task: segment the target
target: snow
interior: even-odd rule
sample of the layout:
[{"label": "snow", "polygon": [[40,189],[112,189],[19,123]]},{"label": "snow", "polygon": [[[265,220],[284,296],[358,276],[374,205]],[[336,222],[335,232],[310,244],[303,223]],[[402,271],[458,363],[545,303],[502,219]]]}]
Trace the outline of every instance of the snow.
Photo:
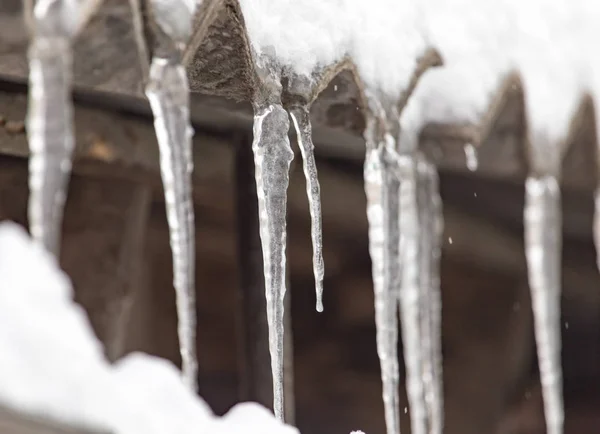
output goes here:
[{"label": "snow", "polygon": [[469,0],[374,0],[366,2],[355,0],[239,0],[253,49],[258,53],[271,54],[283,67],[290,68],[299,74],[308,75],[347,56],[354,60],[361,78],[368,88],[379,91],[391,98],[397,97],[405,88],[416,64],[415,60],[429,46],[438,49],[446,65],[427,72],[418,87],[403,118],[404,126],[419,130],[428,122],[448,122],[479,123],[503,77],[513,69],[520,73],[526,92],[526,102],[531,136],[544,143],[562,141],[567,133],[570,119],[584,91],[594,89],[600,91],[600,82],[592,72],[600,68],[593,44],[599,34],[594,20],[600,13],[600,3],[586,0],[499,0],[491,1]]},{"label": "snow", "polygon": [[268,54],[274,56],[281,66],[290,68],[298,74],[310,77],[312,73],[332,64],[349,55],[355,62],[363,80],[373,88],[397,97],[410,78],[414,68],[416,58],[425,51],[425,41],[416,27],[418,10],[414,2],[391,0],[381,0],[366,2],[355,0],[277,0],[239,0],[252,47],[257,54]]},{"label": "snow", "polygon": [[85,313],[72,299],[73,295],[68,277],[59,270],[54,257],[30,240],[25,231],[15,224],[3,222],[0,226],[0,354],[0,405],[66,422],[108,430],[115,434],[160,434],[171,432],[181,434],[203,432],[219,434],[263,433],[270,434],[297,434],[296,429],[278,422],[267,410],[255,404],[238,404],[222,418],[215,417],[207,405],[185,387],[178,370],[167,361],[137,353],[127,356],[112,367],[104,359],[101,345],[95,337]]}]

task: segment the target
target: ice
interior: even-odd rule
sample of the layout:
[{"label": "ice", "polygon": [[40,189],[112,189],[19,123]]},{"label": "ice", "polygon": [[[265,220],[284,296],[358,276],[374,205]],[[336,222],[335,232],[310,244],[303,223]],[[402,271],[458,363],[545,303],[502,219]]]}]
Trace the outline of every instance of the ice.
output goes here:
[{"label": "ice", "polygon": [[257,193],[259,204],[259,216],[260,232],[263,254],[269,337],[274,393],[274,411],[277,418],[283,421],[284,413],[284,397],[283,393],[284,381],[283,363],[284,321],[284,300],[286,289],[286,216],[287,190],[289,182],[289,168],[294,155],[288,139],[289,121],[288,114],[280,103],[261,104],[255,101],[254,108],[254,138],[252,146],[254,154],[256,174]]},{"label": "ice", "polygon": [[255,404],[237,404],[222,418],[215,417],[209,407],[188,388],[183,383],[176,367],[168,361],[138,353],[129,354],[114,365],[110,365],[104,358],[102,349],[83,310],[72,299],[73,295],[68,277],[59,270],[55,258],[29,239],[24,229],[12,223],[1,223],[0,229],[0,363],[0,406],[33,415],[118,434],[161,434],[167,432],[186,434],[205,432],[217,434],[298,434],[297,429],[282,424],[273,418],[267,410]]},{"label": "ice", "polygon": [[399,203],[400,251],[402,270],[399,300],[406,372],[406,383],[408,399],[410,404],[411,433],[441,433],[443,429],[443,402],[441,336],[441,301],[439,267],[443,221],[441,201],[439,194],[437,169],[418,149],[418,131],[411,128],[401,117],[402,131],[395,156],[397,175],[400,181]]},{"label": "ice", "polygon": [[386,156],[390,149],[385,138],[394,143],[393,139],[380,132],[379,123],[383,120],[371,115],[367,117],[367,127],[365,134],[367,148],[364,166],[364,180],[367,203],[367,215],[369,227],[369,250],[372,262],[375,308],[377,350],[380,361],[383,387],[383,396],[387,434],[400,434],[399,407],[399,371],[397,350],[398,332],[398,315],[396,302],[398,291],[398,279],[400,263],[398,253],[398,204],[397,200],[398,186],[394,171],[390,169]]},{"label": "ice", "polygon": [[197,389],[196,321],[195,266],[195,229],[192,190],[193,155],[192,146],[193,131],[190,124],[189,101],[189,89],[186,70],[181,61],[183,44],[191,33],[191,25],[195,10],[195,3],[185,0],[177,0],[166,2],[162,0],[153,0],[151,4],[158,24],[174,46],[165,51],[169,57],[154,56],[150,68],[148,81],[145,92],[153,113],[156,134],[160,152],[160,165],[166,205],[173,262],[173,282],[176,293],[176,300],[178,320],[178,333],[182,364],[183,379],[191,390]]},{"label": "ice", "polygon": [[440,245],[442,237],[443,225],[442,203],[439,194],[437,168],[422,156],[418,162],[418,204],[422,226],[420,259],[420,276],[423,294],[421,312],[422,342],[424,357],[423,365],[424,395],[428,413],[428,426],[431,434],[441,434],[443,430],[443,419],[444,415],[443,398],[441,335],[442,328],[441,317],[441,300],[439,266],[441,252]]},{"label": "ice", "polygon": [[563,434],[564,413],[562,391],[560,303],[561,295],[561,238],[562,234],[561,217],[560,190],[557,178],[553,176],[532,176],[526,180],[526,200],[524,216],[526,252],[528,268],[528,276],[534,315],[534,324],[547,430],[548,434]]},{"label": "ice", "polygon": [[597,266],[600,272],[600,188],[598,188],[595,193],[594,203],[595,205],[593,226],[594,240],[596,251],[596,258]]},{"label": "ice", "polygon": [[425,434],[427,429],[427,411],[425,397],[425,374],[424,369],[428,360],[422,341],[426,338],[422,329],[424,301],[424,288],[421,279],[421,263],[423,254],[421,244],[424,230],[421,226],[422,205],[418,201],[419,186],[418,161],[412,153],[403,153],[398,156],[398,165],[400,177],[400,238],[402,269],[401,289],[399,299],[406,374],[406,387],[409,404],[411,423],[411,433],[416,434]]},{"label": "ice", "polygon": [[347,56],[353,59],[360,75],[369,88],[380,90],[391,98],[397,98],[406,87],[414,70],[417,57],[425,51],[425,41],[418,26],[420,19],[418,1],[377,0],[366,2],[351,0],[332,0],[325,2],[317,0],[239,0],[252,48],[258,54],[271,53],[279,64],[301,75],[306,76]]},{"label": "ice", "polygon": [[191,188],[191,174],[193,169],[192,152],[192,131],[189,119],[189,92],[185,68],[179,63],[160,58],[154,58],[150,68],[150,76],[146,91],[155,119],[155,128],[160,150],[160,164],[166,203],[172,253],[173,257],[173,280],[176,293],[178,320],[178,331],[184,380],[189,387],[195,389],[197,380],[196,339],[195,335],[196,325],[195,290],[195,236],[194,215]]},{"label": "ice", "polygon": [[469,143],[464,146],[465,157],[466,159],[467,168],[471,171],[476,171],[478,167],[478,160],[477,151],[475,147],[470,143]]},{"label": "ice", "polygon": [[31,156],[29,162],[29,183],[30,193],[28,209],[30,228],[33,237],[52,253],[59,255],[62,219],[71,169],[74,140],[71,97],[72,53],[71,45],[78,30],[82,27],[98,5],[99,1],[37,0],[29,21],[32,28],[32,39],[29,49],[29,102],[27,118],[27,131]]},{"label": "ice", "polygon": [[321,216],[320,189],[314,153],[314,146],[312,140],[312,134],[309,109],[307,106],[296,106],[289,109],[289,112],[295,127],[303,160],[303,166],[306,182],[306,186],[311,218],[311,234],[313,249],[313,265],[316,288],[316,309],[319,313],[323,311],[323,280],[325,271],[323,257],[322,225]]}]

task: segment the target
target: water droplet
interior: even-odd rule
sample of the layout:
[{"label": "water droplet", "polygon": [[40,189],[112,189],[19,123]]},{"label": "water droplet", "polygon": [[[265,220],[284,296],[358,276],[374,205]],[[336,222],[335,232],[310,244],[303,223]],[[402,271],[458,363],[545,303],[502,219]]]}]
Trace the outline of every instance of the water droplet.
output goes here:
[{"label": "water droplet", "polygon": [[453,242],[452,237],[449,237],[448,240],[449,244],[453,244]]}]

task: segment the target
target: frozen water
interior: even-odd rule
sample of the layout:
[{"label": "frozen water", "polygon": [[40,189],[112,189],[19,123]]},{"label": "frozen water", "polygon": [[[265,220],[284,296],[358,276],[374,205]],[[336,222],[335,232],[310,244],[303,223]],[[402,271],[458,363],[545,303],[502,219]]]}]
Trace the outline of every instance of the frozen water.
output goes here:
[{"label": "frozen water", "polygon": [[443,430],[443,396],[441,334],[442,327],[441,320],[441,299],[439,269],[439,264],[441,252],[440,245],[442,237],[443,218],[441,201],[438,189],[438,177],[436,167],[421,156],[418,161],[418,205],[422,227],[420,259],[420,276],[423,294],[421,312],[422,342],[424,358],[423,363],[424,398],[427,406],[429,433],[434,434],[441,434]]},{"label": "frozen water", "polygon": [[478,162],[477,149],[471,144],[469,143],[464,146],[465,157],[466,159],[467,168],[471,171],[476,171],[478,167]]},{"label": "frozen water", "polygon": [[72,125],[72,109],[70,97],[71,85],[71,54],[70,41],[67,37],[53,38],[34,37],[29,49],[29,83],[30,95],[27,119],[27,130],[30,150],[29,171],[29,183],[30,193],[28,206],[30,229],[33,237],[55,255],[59,253],[63,212],[69,182],[74,141]]},{"label": "frozen water", "polygon": [[562,391],[561,346],[560,298],[561,278],[561,237],[562,233],[561,218],[560,190],[557,178],[553,176],[536,177],[531,175],[526,182],[526,200],[524,216],[526,252],[529,282],[534,316],[534,327],[537,344],[538,359],[544,404],[547,432],[551,434],[563,434],[564,413]]},{"label": "frozen water", "polygon": [[291,108],[289,112],[294,124],[303,160],[303,168],[306,181],[306,186],[311,218],[311,234],[313,249],[313,263],[316,291],[316,309],[319,313],[323,311],[323,282],[325,270],[323,256],[322,225],[321,211],[320,190],[314,153],[314,146],[312,140],[312,134],[309,109],[307,106],[296,106]]},{"label": "frozen water", "polygon": [[425,338],[422,330],[424,299],[423,282],[421,282],[421,265],[423,254],[421,244],[421,239],[424,235],[421,220],[422,209],[418,199],[419,186],[418,161],[412,153],[398,155],[398,164],[400,179],[400,239],[402,266],[402,276],[399,302],[400,308],[406,377],[406,384],[407,394],[410,406],[411,430],[412,434],[425,434],[427,429],[427,411],[425,399],[425,387],[424,364],[428,359],[421,341]]},{"label": "frozen water", "polygon": [[32,39],[29,49],[29,103],[27,119],[27,131],[31,156],[29,162],[30,175],[29,180],[30,193],[28,209],[30,228],[33,238],[57,256],[60,248],[62,218],[70,176],[74,143],[71,96],[72,54],[71,43],[79,28],[83,26],[100,1],[39,0],[35,4],[29,23],[32,27]]},{"label": "frozen water", "polygon": [[298,434],[296,429],[277,422],[266,409],[251,403],[235,405],[223,418],[215,417],[208,406],[182,383],[179,371],[170,362],[138,353],[129,355],[112,366],[103,357],[102,349],[82,308],[72,301],[73,294],[67,276],[59,270],[55,259],[35,243],[31,242],[23,229],[12,223],[1,223],[0,228],[0,361],[0,405],[20,411],[115,433],[142,434],[161,434],[167,432],[186,434],[205,432],[220,434]]},{"label": "frozen water", "polygon": [[155,128],[160,151],[160,164],[166,203],[173,262],[173,280],[176,294],[178,321],[178,329],[184,382],[195,391],[197,379],[196,340],[195,266],[195,235],[194,214],[191,187],[191,176],[193,168],[192,151],[192,141],[193,131],[190,125],[189,114],[189,90],[185,68],[178,62],[160,58],[154,58],[151,63],[149,82],[145,90],[155,118]]},{"label": "frozen water", "polygon": [[597,259],[596,257],[597,266],[600,272],[600,188],[596,190],[594,203],[595,203],[594,219],[593,228],[594,236],[594,240],[596,251]]},{"label": "frozen water", "polygon": [[364,179],[367,202],[367,215],[369,226],[369,249],[372,262],[375,308],[377,350],[380,361],[383,387],[383,397],[387,430],[387,434],[400,434],[399,408],[399,371],[397,349],[398,334],[397,291],[397,277],[400,264],[398,256],[398,231],[397,182],[391,177],[396,174],[387,167],[385,137],[381,137],[377,132],[377,125],[380,120],[370,115],[367,120],[368,125],[365,134],[367,145],[367,151],[364,166]]},{"label": "frozen water", "polygon": [[252,146],[255,160],[257,193],[259,204],[260,237],[262,242],[269,337],[274,393],[274,411],[277,418],[283,421],[284,413],[284,397],[283,393],[284,381],[283,361],[284,323],[284,300],[286,289],[286,216],[287,190],[289,183],[289,168],[294,155],[288,139],[289,121],[288,114],[280,104],[261,105],[255,102],[254,111],[254,138]]},{"label": "frozen water", "polygon": [[168,48],[168,58],[154,56],[150,67],[148,81],[145,92],[154,115],[155,129],[160,151],[160,164],[170,235],[170,240],[173,262],[173,282],[176,293],[176,301],[178,321],[178,334],[184,383],[194,392],[197,386],[196,320],[195,263],[195,228],[192,192],[193,155],[192,144],[193,130],[190,124],[189,101],[189,89],[186,70],[181,61],[183,47],[191,34],[192,23],[197,4],[194,0],[151,0],[152,15],[157,24],[175,46]]}]

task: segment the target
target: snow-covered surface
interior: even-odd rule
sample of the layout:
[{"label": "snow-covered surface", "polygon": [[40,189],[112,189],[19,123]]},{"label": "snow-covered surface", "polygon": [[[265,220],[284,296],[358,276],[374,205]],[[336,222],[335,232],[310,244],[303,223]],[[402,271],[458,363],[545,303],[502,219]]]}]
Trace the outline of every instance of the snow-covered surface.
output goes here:
[{"label": "snow-covered surface", "polygon": [[404,89],[415,67],[415,60],[428,46],[438,49],[444,59],[445,66],[425,74],[403,118],[404,127],[419,129],[428,121],[477,123],[487,108],[502,78],[511,70],[520,72],[526,92],[527,110],[531,135],[549,143],[564,139],[572,116],[583,92],[590,89],[600,96],[600,75],[592,72],[600,70],[600,57],[592,45],[599,37],[600,2],[585,0],[496,0],[492,1],[470,0],[328,0],[239,0],[251,42],[255,51],[271,53],[283,65],[305,75],[349,55],[357,66],[361,78],[368,87],[381,91],[394,98]]},{"label": "snow-covered surface", "polygon": [[265,409],[254,403],[240,403],[222,418],[215,417],[205,403],[191,394],[183,384],[179,371],[168,361],[140,354],[131,354],[112,367],[105,361],[100,344],[94,336],[88,320],[82,309],[72,301],[72,291],[68,277],[59,270],[53,257],[33,243],[23,229],[12,223],[0,223],[0,355],[0,405],[81,425],[106,429],[115,434],[163,434],[167,432],[180,434],[204,432],[230,434],[259,432],[263,434],[293,434],[298,432],[295,428],[281,424]]},{"label": "snow-covered surface", "polygon": [[396,97],[406,85],[414,69],[417,57],[425,51],[425,42],[417,27],[419,11],[415,2],[392,0],[361,1],[355,0],[239,0],[252,47],[256,52],[274,55],[282,66],[289,67],[299,74],[310,76],[313,71],[332,64],[348,55],[354,60],[364,81],[370,86]]}]

